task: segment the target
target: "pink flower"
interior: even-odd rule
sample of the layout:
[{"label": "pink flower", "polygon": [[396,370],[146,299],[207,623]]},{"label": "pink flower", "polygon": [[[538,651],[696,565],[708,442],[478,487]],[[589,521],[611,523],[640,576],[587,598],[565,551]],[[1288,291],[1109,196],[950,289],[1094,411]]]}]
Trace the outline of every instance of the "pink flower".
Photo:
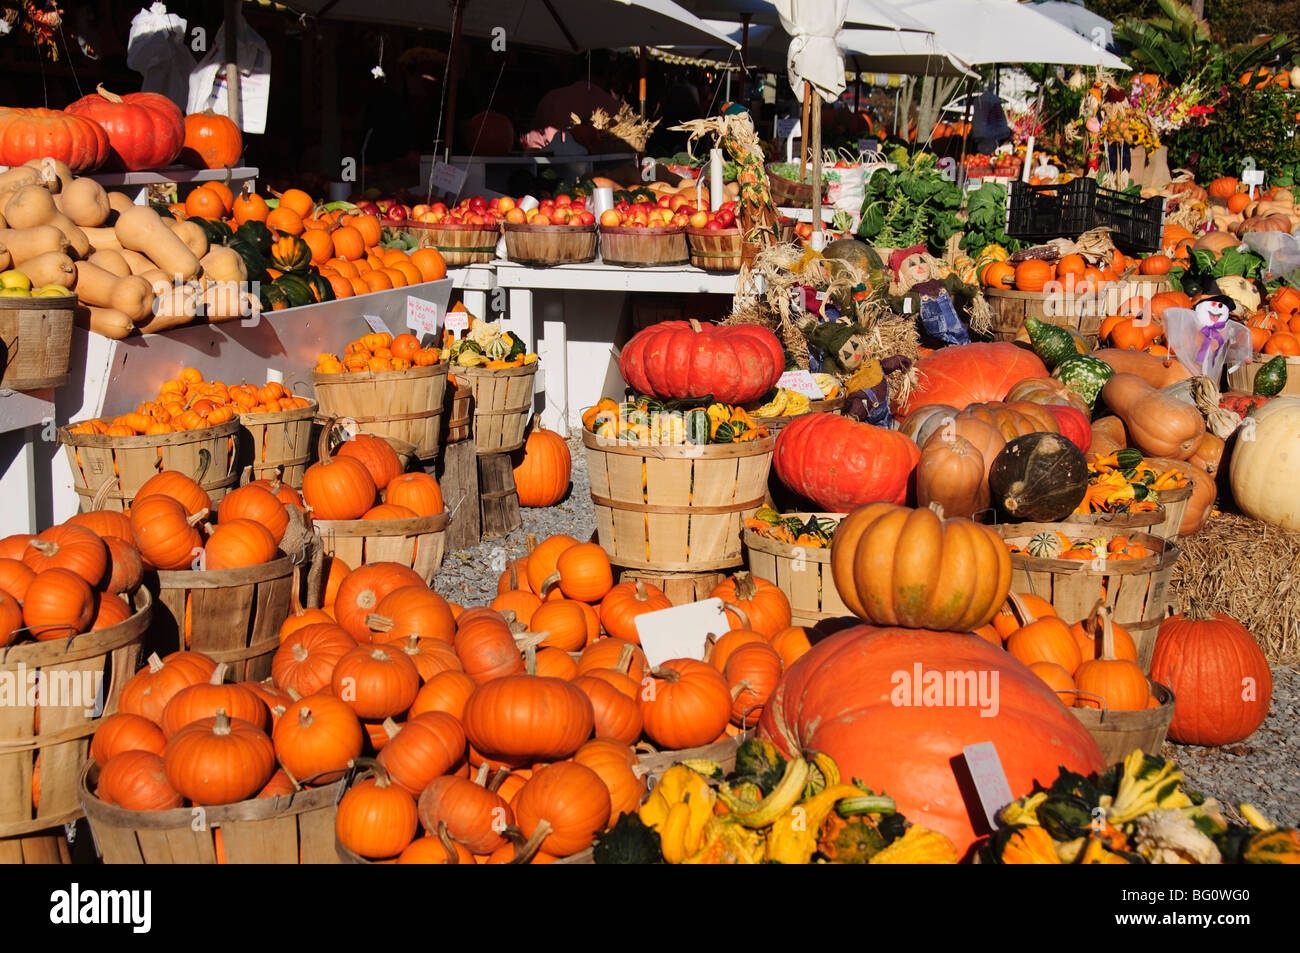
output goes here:
[{"label": "pink flower", "polygon": [[1086,127],[1089,132],[1094,134],[1099,133],[1101,129],[1101,125],[1096,116],[1089,118],[1086,122]]}]

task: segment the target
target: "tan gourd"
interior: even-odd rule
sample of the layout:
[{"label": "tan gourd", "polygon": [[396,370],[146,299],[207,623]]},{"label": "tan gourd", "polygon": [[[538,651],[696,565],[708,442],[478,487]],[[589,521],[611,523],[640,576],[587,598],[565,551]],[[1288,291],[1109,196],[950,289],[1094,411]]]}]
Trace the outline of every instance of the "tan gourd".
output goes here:
[{"label": "tan gourd", "polygon": [[121,245],[118,240],[114,229],[110,227],[85,227],[81,230],[88,238],[92,251],[104,249],[121,250]]},{"label": "tan gourd", "polygon": [[106,190],[97,182],[89,178],[83,177],[75,179],[64,189],[59,197],[63,213],[77,225],[81,227],[98,227],[103,225],[112,211],[108,201]]},{"label": "tan gourd", "polygon": [[1108,364],[1117,373],[1126,373],[1138,375],[1154,388],[1163,388],[1191,376],[1178,360],[1170,358],[1168,364],[1160,358],[1137,350],[1101,349],[1092,352],[1092,356]]},{"label": "tan gourd", "polygon": [[22,266],[22,271],[30,280],[34,288],[56,285],[71,289],[76,283],[77,273],[72,260],[68,255],[58,252],[50,252],[25,261]]},{"label": "tan gourd", "polygon": [[176,280],[164,273],[161,269],[154,267],[142,272],[138,276],[149,282],[155,296],[164,294],[176,286]]},{"label": "tan gourd", "polygon": [[209,242],[207,237],[200,226],[193,222],[170,219],[163,219],[164,223],[179,237],[197,258],[201,259],[209,252]]},{"label": "tan gourd", "polygon": [[123,259],[127,264],[132,274],[141,275],[152,270],[159,270],[156,265],[145,256],[136,251],[120,247],[118,250]]},{"label": "tan gourd", "polygon": [[93,252],[88,259],[90,263],[94,264],[113,275],[120,278],[129,277],[132,273],[129,265],[119,249],[101,249]]},{"label": "tan gourd", "polygon": [[119,277],[90,262],[78,262],[75,267],[77,275],[76,288],[79,299],[90,305],[117,310],[125,314],[133,321],[141,321],[151,313],[154,296],[152,287],[144,278],[135,276]]},{"label": "tan gourd", "polygon": [[105,337],[116,339],[123,339],[135,331],[136,325],[123,313],[109,309],[103,309],[85,305],[79,305],[74,313],[74,323],[78,326]]},{"label": "tan gourd", "polygon": [[213,246],[201,260],[204,277],[219,282],[245,282],[248,278],[246,265],[243,258],[232,249],[222,246]]},{"label": "tan gourd", "polygon": [[250,293],[244,290],[242,282],[230,281],[226,282],[211,282],[203,294],[203,307],[205,315],[210,323],[215,323],[255,316],[260,313],[260,301]]},{"label": "tan gourd", "polygon": [[108,192],[108,199],[111,209],[119,214],[136,206],[125,193],[114,191]]},{"label": "tan gourd", "polygon": [[195,318],[200,301],[196,286],[188,284],[177,287],[172,287],[157,296],[153,315],[149,321],[139,325],[141,333],[155,333],[190,323]]},{"label": "tan gourd", "polygon": [[12,260],[7,248],[0,246],[0,271],[4,271],[10,268]]},{"label": "tan gourd", "polygon": [[40,170],[23,166],[10,169],[4,173],[0,173],[0,195],[7,194],[28,186],[43,185],[46,181],[43,177]]},{"label": "tan gourd", "polygon": [[1206,433],[1204,419],[1196,407],[1179,400],[1170,394],[1152,387],[1137,374],[1117,373],[1106,381],[1101,392],[1102,399],[1123,421],[1131,443],[1146,454],[1186,460],[1195,453]]},{"label": "tan gourd", "polygon": [[156,212],[147,207],[135,206],[120,213],[115,228],[116,234],[123,247],[144,254],[167,275],[178,275],[184,280],[190,280],[197,276],[200,269],[198,256],[173,232],[166,226]]},{"label": "tan gourd", "polygon": [[67,238],[58,228],[50,225],[33,228],[13,229],[0,230],[0,244],[9,251],[14,266],[19,267],[28,260],[50,252],[67,253],[72,249]]},{"label": "tan gourd", "polygon": [[1088,448],[1088,453],[1107,456],[1128,446],[1128,437],[1122,420],[1115,416],[1106,416],[1091,421],[1091,441]]},{"label": "tan gourd", "polygon": [[90,249],[88,238],[74,222],[58,210],[49,191],[42,186],[27,186],[11,194],[3,209],[5,217],[11,229],[23,229],[46,225],[56,226],[66,237],[78,258],[88,256]]},{"label": "tan gourd", "polygon": [[75,176],[67,163],[62,160],[49,157],[28,159],[24,166],[38,171],[42,178],[42,182],[49,191],[53,193],[61,192],[72,182]]}]

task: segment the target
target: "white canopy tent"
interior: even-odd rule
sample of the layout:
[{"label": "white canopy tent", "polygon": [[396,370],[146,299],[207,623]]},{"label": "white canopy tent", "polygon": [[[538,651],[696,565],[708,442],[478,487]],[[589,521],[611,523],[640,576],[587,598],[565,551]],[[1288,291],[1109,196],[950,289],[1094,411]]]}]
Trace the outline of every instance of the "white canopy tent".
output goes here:
[{"label": "white canopy tent", "polygon": [[1035,11],[1052,19],[1081,36],[1093,41],[1102,43],[1108,49],[1114,50],[1113,29],[1112,22],[1088,9],[1078,0],[1033,0],[1031,6]]}]

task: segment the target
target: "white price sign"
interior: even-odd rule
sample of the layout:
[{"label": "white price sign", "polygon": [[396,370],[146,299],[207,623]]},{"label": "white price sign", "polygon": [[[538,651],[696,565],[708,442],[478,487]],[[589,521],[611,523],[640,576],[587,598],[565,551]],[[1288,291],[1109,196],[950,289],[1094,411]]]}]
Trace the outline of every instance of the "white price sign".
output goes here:
[{"label": "white price sign", "polygon": [[656,667],[671,659],[680,658],[703,659],[709,634],[720,637],[731,629],[721,598],[712,598],[701,601],[641,614],[634,620],[639,639],[650,667]]},{"label": "white price sign", "polygon": [[776,118],[776,138],[779,140],[784,140],[795,134],[801,120],[793,118]]},{"label": "white price sign", "polygon": [[445,193],[458,194],[463,186],[467,177],[467,171],[442,162],[436,162],[431,172],[431,183],[434,191],[438,193]]},{"label": "white price sign", "polygon": [[407,327],[417,332],[417,335],[426,333],[437,335],[442,323],[438,307],[435,303],[413,297],[407,296],[406,323]]},{"label": "white price sign", "polygon": [[470,314],[466,311],[449,311],[446,316],[444,322],[445,329],[453,332],[458,339],[462,333],[468,330],[470,323]]},{"label": "white price sign", "polygon": [[777,382],[777,386],[806,396],[811,400],[823,400],[824,396],[821,389],[808,370],[791,370],[783,373]]},{"label": "white price sign", "polygon": [[373,333],[391,333],[385,322],[380,317],[372,315],[362,315],[362,319]]},{"label": "white price sign", "polygon": [[991,741],[966,746],[963,750],[963,755],[978,798],[991,828],[997,829],[997,813],[1014,799],[996,748]]}]

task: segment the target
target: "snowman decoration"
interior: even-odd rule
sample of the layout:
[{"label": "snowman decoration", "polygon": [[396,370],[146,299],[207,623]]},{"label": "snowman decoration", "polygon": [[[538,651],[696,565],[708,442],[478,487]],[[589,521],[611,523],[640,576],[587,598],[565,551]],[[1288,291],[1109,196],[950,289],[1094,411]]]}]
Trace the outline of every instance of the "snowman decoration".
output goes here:
[{"label": "snowman decoration", "polygon": [[1195,303],[1192,310],[1197,323],[1195,360],[1202,375],[1210,376],[1211,367],[1223,365],[1219,359],[1222,352],[1233,343],[1234,331],[1238,328],[1245,330],[1243,326],[1231,321],[1231,314],[1234,304],[1232,299],[1222,294],[1204,298]]}]

